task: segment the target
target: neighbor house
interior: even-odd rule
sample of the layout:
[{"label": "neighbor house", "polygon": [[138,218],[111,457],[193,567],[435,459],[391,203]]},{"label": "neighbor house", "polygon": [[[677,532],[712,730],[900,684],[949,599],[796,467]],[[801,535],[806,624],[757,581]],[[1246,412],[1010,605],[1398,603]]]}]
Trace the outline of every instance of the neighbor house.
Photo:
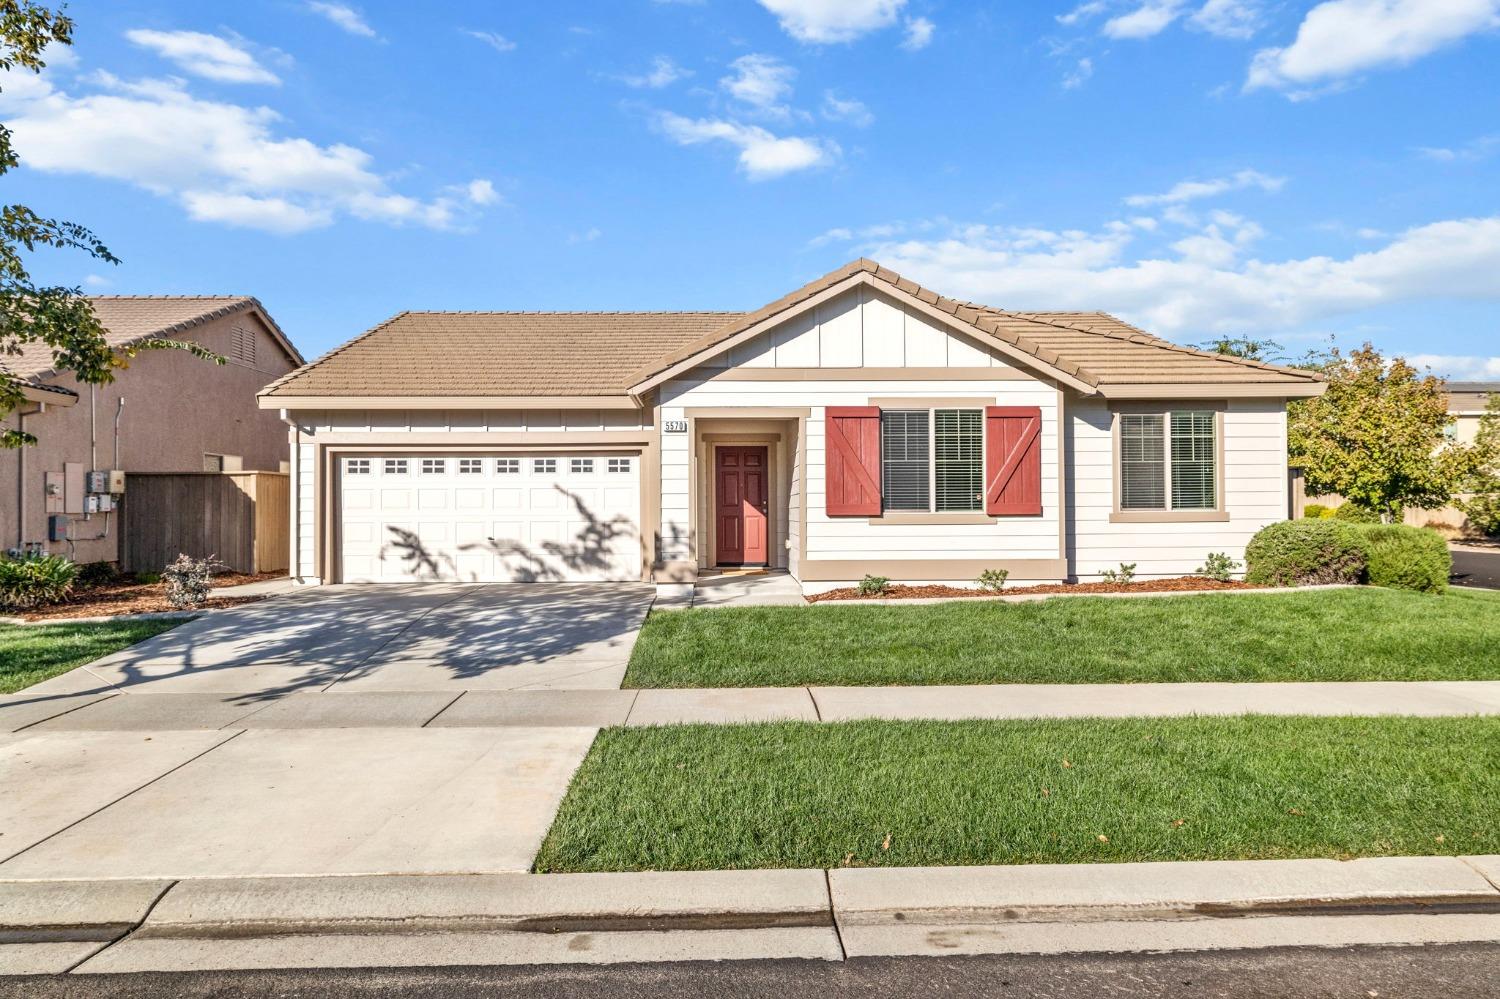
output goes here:
[{"label": "neighbor house", "polygon": [[1239,556],[1258,528],[1288,516],[1286,401],[1324,390],[1314,373],[1213,355],[1175,345],[1101,312],[1014,312],[945,298],[866,260],[855,261],[754,312],[552,313],[404,312],[265,389],[260,405],[279,411],[292,428],[295,575],[306,583],[414,580],[649,580],[676,587],[722,567],[784,568],[810,592],[881,574],[894,580],[969,582],[985,569],[1007,569],[1013,583],[1090,579],[1124,562],[1144,578],[1192,572],[1213,551]]},{"label": "neighbor house", "polygon": [[[120,351],[152,337],[196,342],[226,358],[222,367],[180,350],[143,350],[107,385],[92,387],[55,368],[51,351],[44,346],[30,345],[17,355],[0,355],[0,366],[20,378],[28,403],[5,422],[37,437],[37,445],[0,453],[0,549],[39,549],[70,555],[79,562],[115,561],[119,555],[120,517],[115,501],[128,502],[130,474],[283,468],[286,460],[286,428],[256,405],[256,395],[267,383],[302,365],[305,361],[256,298],[233,296],[103,296],[89,299],[112,347]],[[126,472],[124,494],[100,501],[100,490],[90,490],[86,472],[112,469]]]}]

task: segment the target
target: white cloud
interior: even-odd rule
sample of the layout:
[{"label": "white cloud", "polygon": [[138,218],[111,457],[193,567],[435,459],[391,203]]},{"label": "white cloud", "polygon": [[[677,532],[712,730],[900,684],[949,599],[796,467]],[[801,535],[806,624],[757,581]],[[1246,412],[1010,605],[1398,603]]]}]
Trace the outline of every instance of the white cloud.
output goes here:
[{"label": "white cloud", "polygon": [[155,52],[188,73],[220,82],[262,84],[280,84],[280,78],[260,64],[252,54],[230,40],[215,35],[191,31],[165,31],[146,29],[131,29],[124,36],[134,44]]},{"label": "white cloud", "polygon": [[860,128],[867,127],[874,122],[874,116],[863,102],[853,98],[844,98],[838,95],[836,91],[828,90],[824,92],[821,113],[823,117],[830,120],[846,122]]},{"label": "white cloud", "polygon": [[516,49],[517,44],[513,41],[498,33],[490,31],[466,29],[463,33],[486,44],[498,52],[507,53]]},{"label": "white cloud", "polygon": [[377,37],[376,31],[365,20],[362,14],[347,4],[325,0],[307,0],[307,9],[323,17],[346,32],[360,37],[373,38]]},{"label": "white cloud", "polygon": [[893,25],[907,0],[759,0],[760,5],[777,17],[782,28],[799,41],[821,44],[849,42],[863,35]]},{"label": "white cloud", "polygon": [[602,231],[597,227],[592,227],[581,233],[573,233],[568,236],[567,242],[571,245],[593,242],[599,239],[602,235]]},{"label": "white cloud", "polygon": [[1500,356],[1490,356],[1419,354],[1406,358],[1410,363],[1419,368],[1429,368],[1452,381],[1500,381]]},{"label": "white cloud", "polygon": [[1244,89],[1268,87],[1291,91],[1294,96],[1308,96],[1311,88],[1332,85],[1367,70],[1408,64],[1466,36],[1500,26],[1500,0],[1325,0],[1307,13],[1291,46],[1265,49],[1255,54]]},{"label": "white cloud", "polygon": [[1417,152],[1425,158],[1444,163],[1475,162],[1486,159],[1500,149],[1500,135],[1490,135],[1475,139],[1458,147],[1419,147]]},{"label": "white cloud", "polygon": [[900,46],[910,51],[918,51],[928,46],[932,41],[936,27],[932,21],[924,17],[908,18],[905,23],[905,36]]},{"label": "white cloud", "polygon": [[[1380,247],[1342,259],[1316,256],[1277,261],[1244,257],[1260,229],[1242,220],[1231,230],[1231,217],[1213,222],[1200,233],[1206,240],[1176,243],[1171,252],[1146,250],[1132,255],[1140,230],[1123,222],[1110,222],[1095,232],[1028,229],[982,225],[953,226],[947,236],[931,239],[879,242],[861,248],[891,268],[953,296],[1014,309],[1107,309],[1164,335],[1245,331],[1279,331],[1394,303],[1441,299],[1500,301],[1500,286],[1492,277],[1500,268],[1500,217],[1459,219],[1426,224],[1396,235]],[[1217,244],[1209,229],[1218,228]]]},{"label": "white cloud", "polygon": [[1126,204],[1133,206],[1166,205],[1177,205],[1237,190],[1256,188],[1268,192],[1278,191],[1285,184],[1285,178],[1270,176],[1255,170],[1245,169],[1228,176],[1202,181],[1181,181],[1165,193],[1131,195],[1124,199]]},{"label": "white cloud", "polygon": [[463,186],[463,192],[468,201],[477,206],[488,206],[500,202],[501,198],[491,181],[486,179],[476,179]]},{"label": "white cloud", "polygon": [[792,83],[797,71],[772,56],[761,54],[749,54],[736,59],[730,64],[734,74],[720,79],[720,86],[735,99],[760,111],[783,117],[788,114],[788,109],[781,103],[792,93]]},{"label": "white cloud", "polygon": [[1105,0],[1091,0],[1083,3],[1064,14],[1055,16],[1056,21],[1065,26],[1071,27],[1100,14],[1107,10],[1109,5]]},{"label": "white cloud", "polygon": [[103,275],[95,274],[89,274],[83,280],[83,286],[90,289],[97,290],[107,288],[113,285],[113,280]]},{"label": "white cloud", "polygon": [[1125,14],[1111,18],[1102,27],[1102,33],[1110,38],[1121,39],[1142,39],[1152,37],[1164,30],[1183,13],[1184,0],[1148,0],[1137,8]]},{"label": "white cloud", "polygon": [[724,119],[693,119],[667,112],[657,114],[656,125],[673,141],[684,146],[715,142],[723,142],[739,149],[739,166],[751,180],[763,180],[830,164],[840,155],[839,147],[830,141],[804,137],[779,137],[764,128]]},{"label": "white cloud", "polygon": [[678,65],[668,57],[659,55],[653,58],[651,69],[643,74],[621,76],[621,81],[632,87],[652,89],[660,89],[680,80],[691,76],[693,72]]},{"label": "white cloud", "polygon": [[1255,0],[1209,0],[1189,18],[1189,23],[1194,27],[1221,38],[1244,39],[1254,35],[1261,23],[1261,11]]},{"label": "white cloud", "polygon": [[1092,58],[1084,57],[1078,60],[1073,70],[1064,75],[1062,86],[1066,89],[1075,89],[1082,86],[1092,76],[1094,68]]},{"label": "white cloud", "polygon": [[12,90],[8,78],[0,88],[0,112],[14,133],[26,167],[47,172],[88,175],[129,183],[181,204],[191,218],[287,234],[325,226],[341,215],[396,225],[413,224],[441,230],[460,226],[478,206],[498,198],[488,181],[476,181],[456,193],[443,193],[426,200],[395,193],[364,150],[345,144],[322,145],[305,138],[279,134],[280,117],[274,110],[196,98],[181,80],[147,80],[128,84],[106,73],[96,73],[97,91],[76,95],[55,88],[45,76],[22,93]]}]

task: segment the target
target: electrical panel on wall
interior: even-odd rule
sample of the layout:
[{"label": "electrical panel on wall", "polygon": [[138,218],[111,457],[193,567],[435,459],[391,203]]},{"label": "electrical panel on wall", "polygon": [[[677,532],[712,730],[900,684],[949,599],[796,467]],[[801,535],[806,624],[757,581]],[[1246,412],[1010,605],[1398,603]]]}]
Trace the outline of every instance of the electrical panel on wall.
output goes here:
[{"label": "electrical panel on wall", "polygon": [[64,513],[64,474],[59,471],[45,471],[44,476],[44,509],[47,514]]}]

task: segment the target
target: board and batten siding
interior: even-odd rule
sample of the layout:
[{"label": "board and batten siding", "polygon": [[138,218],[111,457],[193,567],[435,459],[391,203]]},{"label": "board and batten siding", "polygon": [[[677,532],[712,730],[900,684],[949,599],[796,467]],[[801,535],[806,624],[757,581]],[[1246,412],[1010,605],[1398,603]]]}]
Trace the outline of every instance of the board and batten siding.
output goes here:
[{"label": "board and batten siding", "polygon": [[1103,400],[1070,400],[1067,407],[1073,464],[1069,529],[1072,571],[1081,582],[1099,580],[1101,570],[1118,568],[1121,563],[1135,563],[1138,578],[1162,578],[1194,573],[1210,552],[1225,552],[1243,563],[1245,546],[1260,528],[1288,517],[1288,487],[1285,401],[1280,399],[1229,400],[1223,416],[1223,506],[1229,517],[1228,521],[1192,523],[1111,523],[1110,515],[1114,508],[1114,449],[1111,408]]}]

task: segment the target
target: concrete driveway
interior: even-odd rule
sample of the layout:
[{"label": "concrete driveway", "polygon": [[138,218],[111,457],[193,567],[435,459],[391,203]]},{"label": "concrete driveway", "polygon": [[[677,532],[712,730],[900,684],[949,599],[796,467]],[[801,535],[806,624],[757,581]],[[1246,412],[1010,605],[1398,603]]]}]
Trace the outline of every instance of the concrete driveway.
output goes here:
[{"label": "concrete driveway", "polygon": [[[305,591],[204,617],[86,666],[89,675],[105,685],[131,691],[161,693],[231,693],[274,699],[305,689],[430,692],[535,688],[618,689],[638,631],[654,596],[649,584],[543,584],[505,585],[413,584],[370,586],[337,586]],[[48,682],[58,690],[83,678]]]}]

